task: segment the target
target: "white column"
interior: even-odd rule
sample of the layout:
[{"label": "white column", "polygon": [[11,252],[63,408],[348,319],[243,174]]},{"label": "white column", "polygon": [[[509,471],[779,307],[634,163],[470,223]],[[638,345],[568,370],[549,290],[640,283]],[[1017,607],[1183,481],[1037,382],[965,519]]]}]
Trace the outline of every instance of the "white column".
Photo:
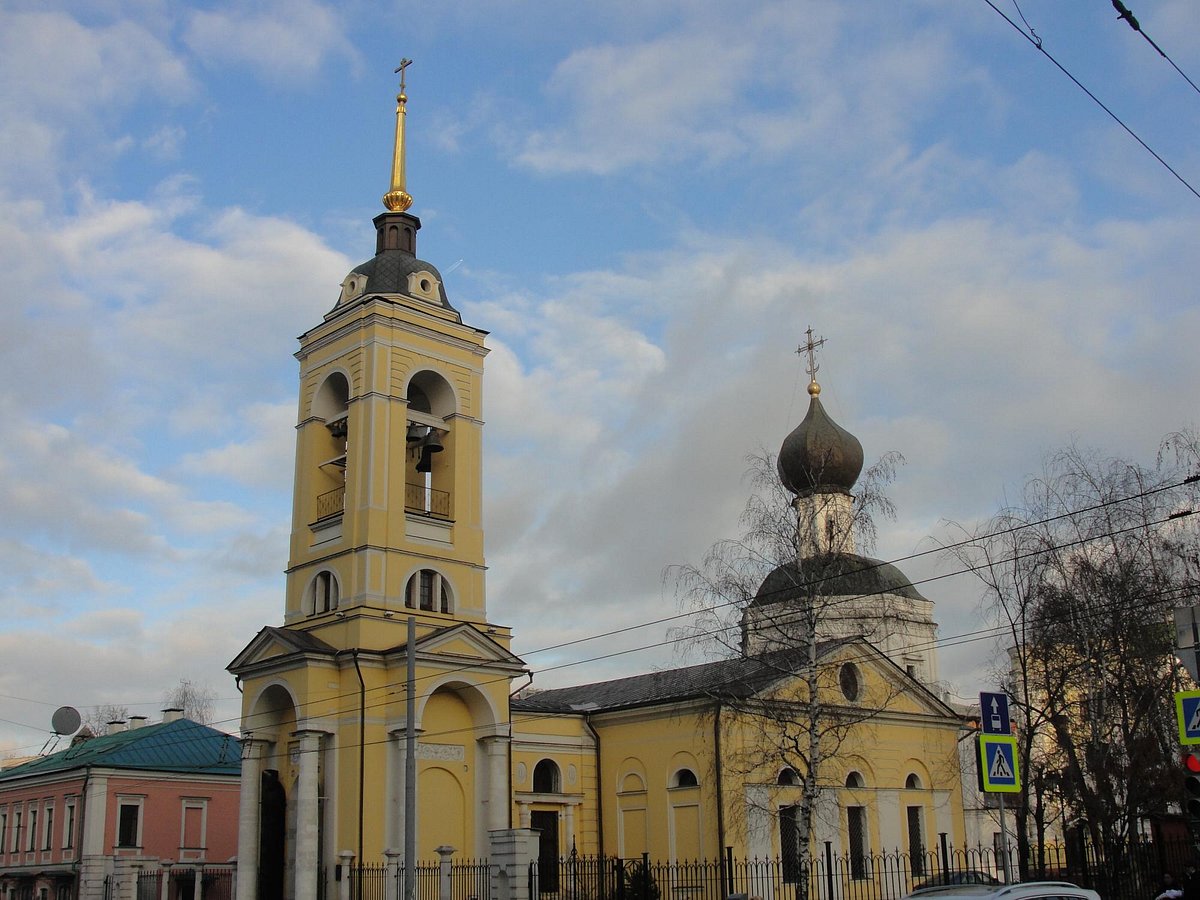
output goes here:
[{"label": "white column", "polygon": [[487,831],[507,829],[509,824],[508,797],[508,759],[509,737],[501,735],[495,735],[481,739],[487,759],[487,822],[486,827]]},{"label": "white column", "polygon": [[293,896],[298,900],[314,900],[318,896],[319,864],[319,851],[318,756],[321,746],[321,733],[316,731],[298,731],[293,734],[299,745],[298,776],[295,802],[296,806],[295,887]]},{"label": "white column", "polygon": [[384,848],[404,848],[404,822],[405,733],[402,728],[388,732],[390,740],[388,746],[386,770],[387,776],[387,800],[385,817],[384,840]]},{"label": "white column", "polygon": [[560,837],[560,846],[558,851],[560,855],[567,855],[571,853],[571,848],[575,846],[575,842],[574,803],[568,803],[562,808],[563,820],[563,828]]},{"label": "white column", "polygon": [[354,866],[355,856],[354,852],[349,850],[343,850],[338,853],[341,874],[338,893],[339,900],[351,900],[352,872]]},{"label": "white column", "polygon": [[457,849],[448,845],[441,845],[435,849],[439,857],[439,877],[438,881],[439,895],[439,900],[451,900],[452,891],[451,875],[452,855]]},{"label": "white column", "polygon": [[242,742],[242,758],[238,828],[238,857],[237,900],[255,900],[258,884],[262,760],[265,754],[267,742],[246,737]]}]

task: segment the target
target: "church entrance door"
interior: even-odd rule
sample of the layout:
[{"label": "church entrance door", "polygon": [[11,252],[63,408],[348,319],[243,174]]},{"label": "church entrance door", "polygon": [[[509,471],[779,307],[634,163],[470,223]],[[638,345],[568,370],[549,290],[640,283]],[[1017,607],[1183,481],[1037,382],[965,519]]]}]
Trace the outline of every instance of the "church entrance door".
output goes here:
[{"label": "church entrance door", "polygon": [[531,815],[531,827],[539,832],[539,858],[538,863],[539,889],[542,894],[558,892],[559,840],[558,832],[559,814],[554,811],[533,811]]}]

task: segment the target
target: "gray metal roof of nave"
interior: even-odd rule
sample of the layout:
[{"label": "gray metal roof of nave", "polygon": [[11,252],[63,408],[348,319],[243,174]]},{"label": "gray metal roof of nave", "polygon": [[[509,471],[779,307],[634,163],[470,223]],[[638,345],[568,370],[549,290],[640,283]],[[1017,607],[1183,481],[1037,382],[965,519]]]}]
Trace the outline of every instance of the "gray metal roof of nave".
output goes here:
[{"label": "gray metal roof of nave", "polygon": [[[780,680],[794,675],[802,653],[801,649],[789,648],[756,656],[744,656],[606,681],[535,692],[511,701],[513,711],[574,713],[608,711],[691,699],[720,698],[738,699],[748,697]],[[825,641],[818,644],[819,657],[840,645],[843,641]]]}]

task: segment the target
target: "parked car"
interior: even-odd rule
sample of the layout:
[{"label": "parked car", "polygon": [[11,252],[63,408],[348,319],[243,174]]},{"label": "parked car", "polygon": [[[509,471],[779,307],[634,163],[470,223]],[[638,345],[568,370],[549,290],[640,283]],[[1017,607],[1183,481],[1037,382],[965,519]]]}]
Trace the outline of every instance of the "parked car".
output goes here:
[{"label": "parked car", "polygon": [[1099,893],[1067,882],[1045,881],[1005,885],[965,884],[957,885],[938,885],[914,890],[907,898],[958,900],[1101,900]]},{"label": "parked car", "polygon": [[999,885],[1003,882],[986,872],[977,870],[963,870],[961,871],[943,873],[925,880],[914,886],[913,890],[919,890],[936,886],[976,884],[981,885]]}]

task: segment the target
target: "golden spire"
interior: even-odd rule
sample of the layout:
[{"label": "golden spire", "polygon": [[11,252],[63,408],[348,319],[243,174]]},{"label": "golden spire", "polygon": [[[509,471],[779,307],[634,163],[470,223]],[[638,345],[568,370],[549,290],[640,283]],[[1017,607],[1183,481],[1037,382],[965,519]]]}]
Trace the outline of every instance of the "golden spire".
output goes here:
[{"label": "golden spire", "polygon": [[385,208],[394,212],[404,212],[412,206],[413,199],[405,190],[405,125],[407,97],[405,91],[405,70],[413,61],[405,57],[394,71],[401,76],[399,93],[397,97],[395,141],[392,165],[391,188],[381,199]]}]

